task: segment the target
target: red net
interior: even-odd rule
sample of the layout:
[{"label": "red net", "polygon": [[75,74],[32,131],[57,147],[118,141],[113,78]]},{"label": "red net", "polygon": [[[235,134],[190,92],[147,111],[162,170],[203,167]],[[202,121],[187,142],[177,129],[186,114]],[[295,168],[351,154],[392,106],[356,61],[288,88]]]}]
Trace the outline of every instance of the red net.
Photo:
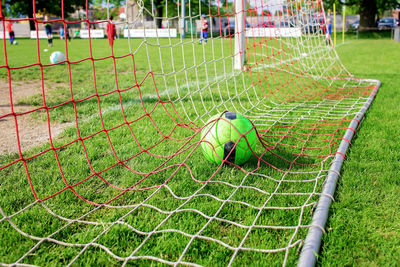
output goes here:
[{"label": "red net", "polygon": [[[340,63],[329,37],[329,26],[320,1],[252,1],[244,11],[246,15],[243,32],[234,31],[239,23],[237,9],[231,2],[189,2],[185,11],[186,39],[176,35],[182,8],[175,2],[166,1],[162,15],[155,14],[159,7],[145,1],[125,4],[127,17],[121,21],[102,20],[96,21],[91,17],[92,7],[87,3],[83,9],[84,19],[73,19],[64,12],[64,2],[59,3],[63,16],[40,18],[33,0],[33,19],[6,17],[7,7],[3,7],[0,16],[3,30],[10,21],[16,26],[33,21],[36,30],[31,32],[32,40],[19,39],[19,45],[10,45],[4,29],[0,71],[2,91],[0,115],[2,150],[0,165],[0,233],[0,263],[42,265],[51,263],[72,264],[148,264],[154,261],[167,264],[209,265],[214,264],[261,264],[267,260],[275,264],[294,264],[312,218],[313,208],[317,202],[331,163],[335,156],[342,141],[349,142],[343,135],[355,117],[376,92],[376,82],[353,78]],[[249,161],[240,166],[229,160],[230,154],[220,157],[222,164],[212,164],[205,159],[201,150],[203,128],[219,120],[228,111],[242,114],[250,120],[257,133],[257,144]],[[53,27],[53,46],[48,46],[48,40],[41,38],[47,22]],[[203,13],[208,25],[207,34],[198,45]],[[235,40],[242,32],[245,37],[245,46],[235,53]],[[50,53],[61,51],[66,58],[56,63],[49,61]],[[234,68],[234,60],[243,53],[245,62],[239,71]],[[99,30],[108,34],[109,41],[94,38]],[[72,38],[79,27],[81,39],[68,40],[66,31]],[[56,40],[57,29],[65,33],[63,40]],[[111,38],[115,29],[120,35],[119,39]],[[219,118],[206,122],[213,116],[218,114]],[[246,134],[240,136],[248,142]]]}]

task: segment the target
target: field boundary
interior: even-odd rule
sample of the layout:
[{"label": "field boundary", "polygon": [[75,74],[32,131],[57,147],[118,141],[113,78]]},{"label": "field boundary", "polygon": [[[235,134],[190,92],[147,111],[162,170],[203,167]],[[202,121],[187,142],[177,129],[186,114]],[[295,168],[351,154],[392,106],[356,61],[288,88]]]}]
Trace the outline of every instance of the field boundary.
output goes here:
[{"label": "field boundary", "polygon": [[319,200],[312,219],[312,222],[307,235],[299,258],[298,267],[302,267],[315,266],[317,258],[321,245],[322,234],[325,233],[325,226],[328,219],[330,205],[334,199],[333,197],[335,192],[336,186],[340,176],[340,172],[344,161],[345,161],[345,154],[350,146],[350,142],[361,125],[366,113],[370,107],[381,85],[381,80],[365,79],[363,80],[377,83],[374,89],[363,106],[351,121],[343,137],[334,159],[323,187],[322,193]]}]

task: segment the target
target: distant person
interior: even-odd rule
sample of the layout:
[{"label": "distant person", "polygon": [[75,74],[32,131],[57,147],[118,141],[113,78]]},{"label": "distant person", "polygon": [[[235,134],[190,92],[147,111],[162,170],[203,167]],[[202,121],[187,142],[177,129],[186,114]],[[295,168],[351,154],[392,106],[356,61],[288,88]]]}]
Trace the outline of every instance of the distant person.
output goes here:
[{"label": "distant person", "polygon": [[74,32],[74,38],[77,38],[78,37],[80,32],[79,28],[76,28]]},{"label": "distant person", "polygon": [[108,37],[109,44],[111,48],[113,47],[113,43],[116,36],[116,28],[114,24],[112,23],[113,17],[114,16],[110,16],[109,20],[107,24],[107,39]]},{"label": "distant person", "polygon": [[204,42],[205,44],[207,43],[208,31],[208,23],[206,17],[207,16],[203,14],[202,17],[202,24],[200,36],[200,45],[202,42],[204,38]]},{"label": "distant person", "polygon": [[326,29],[326,42],[328,46],[330,43],[331,36],[332,30],[332,24],[330,19],[327,20]]},{"label": "distant person", "polygon": [[62,26],[60,26],[59,30],[60,34],[60,38],[61,40],[64,39],[65,35],[64,31],[64,27]]},{"label": "distant person", "polygon": [[12,46],[14,44],[15,34],[12,28],[12,23],[13,22],[9,21],[6,26],[7,28],[7,30],[9,34],[9,41]]},{"label": "distant person", "polygon": [[[48,40],[48,46],[51,47],[53,46],[52,37],[53,37],[52,34],[52,29],[51,24],[47,22],[46,24],[45,22],[45,29]],[[46,19],[47,21],[47,18]]]},{"label": "distant person", "polygon": [[68,39],[68,41],[71,41],[70,32],[69,34],[70,29],[68,24],[65,31],[64,32],[64,28],[62,25],[60,28],[60,39]]},{"label": "distant person", "polygon": [[70,33],[70,29],[69,25],[67,25],[65,33],[65,38],[69,40],[67,41],[71,41]]}]

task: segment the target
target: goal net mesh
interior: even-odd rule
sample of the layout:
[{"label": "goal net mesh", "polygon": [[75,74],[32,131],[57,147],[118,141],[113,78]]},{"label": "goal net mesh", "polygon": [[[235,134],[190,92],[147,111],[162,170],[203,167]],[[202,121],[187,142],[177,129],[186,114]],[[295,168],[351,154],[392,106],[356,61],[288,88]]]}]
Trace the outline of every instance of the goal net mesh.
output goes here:
[{"label": "goal net mesh", "polygon": [[[253,0],[242,7],[246,16],[244,58],[243,67],[235,70],[235,25],[237,17],[234,1],[186,1],[183,15],[181,1],[147,1],[125,2],[125,19],[96,21],[91,18],[92,7],[87,3],[81,11],[85,16],[77,20],[69,19],[64,12],[61,18],[48,18],[49,22],[71,32],[79,25],[82,37],[86,31],[88,39],[54,40],[54,47],[47,48],[47,39],[39,39],[45,21],[39,17],[33,0],[35,32],[33,40],[21,40],[19,46],[10,46],[3,33],[0,73],[3,85],[0,120],[2,134],[9,146],[0,152],[0,263],[7,265],[135,265],[139,264],[198,265],[292,265],[296,263],[308,230],[312,226],[312,216],[339,145],[350,123],[374,92],[377,82],[354,78],[342,65],[326,33],[328,28],[321,1]],[[257,144],[250,161],[240,166],[226,160],[220,164],[209,163],[201,152],[201,132],[211,117],[228,111],[240,113],[252,121],[258,135]],[[111,47],[106,39],[94,39],[95,30],[113,23],[121,35]],[[66,55],[65,61],[51,65],[49,55],[57,49]],[[25,86],[36,87],[37,93],[17,101],[20,89]],[[4,30],[8,22],[28,23],[28,19],[6,17],[3,6],[1,21]],[[208,23],[207,42],[199,39],[203,13]],[[108,3],[103,6],[108,16],[116,9]],[[180,35],[182,24],[186,29],[185,39]],[[33,124],[41,124],[43,129],[37,131]],[[60,1],[61,11],[68,1]]]}]

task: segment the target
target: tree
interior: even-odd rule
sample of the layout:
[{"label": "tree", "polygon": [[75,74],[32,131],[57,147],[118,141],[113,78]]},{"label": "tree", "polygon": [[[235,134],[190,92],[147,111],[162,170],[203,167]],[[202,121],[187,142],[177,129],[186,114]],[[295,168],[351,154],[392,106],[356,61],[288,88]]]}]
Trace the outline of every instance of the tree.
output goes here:
[{"label": "tree", "polygon": [[94,6],[94,19],[99,20],[108,20],[107,15],[111,16],[115,18],[118,14],[118,8],[110,8],[108,13],[107,10],[108,9],[97,6]]},{"label": "tree", "polygon": [[[61,0],[2,0],[2,9],[4,10],[8,9],[11,16],[18,17],[23,16],[27,16],[32,19],[33,17],[33,1],[35,1],[35,11],[45,11],[50,14],[61,17],[62,13]],[[86,0],[69,0],[64,2],[63,10],[64,12],[64,16],[68,17],[69,14],[74,12],[77,8],[86,6]],[[30,20],[30,26],[31,30],[35,30],[35,24],[33,20]]]},{"label": "tree", "polygon": [[360,15],[360,30],[367,30],[368,28],[375,27],[377,18],[385,11],[400,7],[400,4],[398,0],[348,0],[344,1],[334,0],[325,0],[325,6],[329,8],[335,3],[337,8],[337,10],[341,10],[341,6],[344,4],[347,6],[355,7]]},{"label": "tree", "polygon": [[[118,14],[118,8],[126,1],[122,0],[109,0],[108,3],[108,7],[104,0],[92,0],[92,2],[94,9],[94,18],[98,20],[104,20],[108,19],[107,15],[112,16],[115,18]],[[108,13],[107,11],[108,8]]]},{"label": "tree", "polygon": [[[179,10],[179,15],[181,11],[181,4],[182,0],[143,0],[145,8],[150,11],[154,10],[155,21],[158,28],[161,28],[162,22],[162,17],[170,17],[168,18],[174,17],[178,15],[178,8]],[[185,5],[186,9],[185,16],[197,16],[197,20],[200,14],[204,14],[208,15],[211,8],[211,14],[218,14],[216,2],[209,7],[210,0],[190,0],[185,0]],[[189,12],[189,1],[190,1],[190,15]]]},{"label": "tree", "polygon": [[[108,0],[108,5],[107,7],[107,2],[104,0],[93,0],[90,2],[92,2],[94,9],[94,18],[100,20],[104,20],[108,19],[106,15],[112,16],[115,18],[118,14],[118,8],[121,7],[125,0]],[[109,9],[107,13],[107,8]]]},{"label": "tree", "polygon": [[[155,10],[155,19],[157,27],[157,28],[161,28],[162,24],[162,19],[164,11],[165,0],[156,0],[150,1],[152,0],[147,0],[143,2],[145,6],[149,11]],[[172,8],[171,12],[175,11],[174,7],[176,4],[171,4],[171,1],[169,3]],[[174,1],[172,1],[172,3],[174,3]]]}]

